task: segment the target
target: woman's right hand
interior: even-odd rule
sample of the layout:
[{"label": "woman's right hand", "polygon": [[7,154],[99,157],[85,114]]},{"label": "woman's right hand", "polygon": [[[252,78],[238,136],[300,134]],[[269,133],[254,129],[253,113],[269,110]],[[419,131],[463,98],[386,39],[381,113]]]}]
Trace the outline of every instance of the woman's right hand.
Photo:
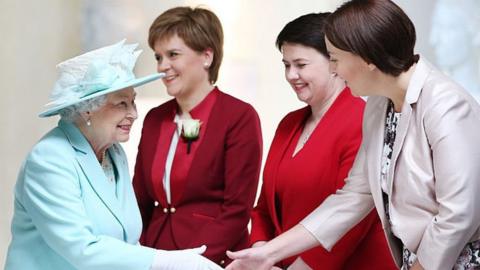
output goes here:
[{"label": "woman's right hand", "polygon": [[225,269],[228,270],[271,270],[274,264],[274,260],[273,260],[268,256],[263,244],[262,246],[258,247],[254,247],[247,249],[242,250],[235,252],[227,251],[227,256],[233,260]]},{"label": "woman's right hand", "polygon": [[196,248],[192,249],[176,250],[172,251],[158,250],[154,259],[154,261],[151,267],[151,270],[181,270],[185,269],[194,270],[219,270],[223,269],[213,262],[206,258],[201,255],[205,252],[207,246],[203,245],[203,246]]}]

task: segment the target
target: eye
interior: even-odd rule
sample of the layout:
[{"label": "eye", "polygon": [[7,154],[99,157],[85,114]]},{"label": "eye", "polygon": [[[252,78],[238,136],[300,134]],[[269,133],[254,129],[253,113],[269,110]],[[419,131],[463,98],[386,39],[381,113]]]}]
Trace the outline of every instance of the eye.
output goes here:
[{"label": "eye", "polygon": [[118,103],[118,106],[122,107],[126,107],[124,108],[128,107],[128,103],[125,101],[120,101],[122,102]]},{"label": "eye", "polygon": [[300,63],[296,64],[296,67],[302,69],[300,68],[304,68],[307,64],[303,63]]},{"label": "eye", "polygon": [[286,63],[284,63],[284,66],[286,69],[290,68],[290,64]]},{"label": "eye", "polygon": [[160,55],[156,54],[154,56],[157,62],[161,62],[162,58]]},{"label": "eye", "polygon": [[173,51],[171,52],[169,52],[169,56],[170,58],[174,58],[174,57],[178,56],[178,53]]}]

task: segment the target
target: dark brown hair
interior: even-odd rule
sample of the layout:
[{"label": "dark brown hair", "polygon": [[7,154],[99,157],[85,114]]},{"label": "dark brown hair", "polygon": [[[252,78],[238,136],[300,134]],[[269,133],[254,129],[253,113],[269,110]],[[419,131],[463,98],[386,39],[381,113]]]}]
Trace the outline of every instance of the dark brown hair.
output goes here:
[{"label": "dark brown hair", "polygon": [[276,46],[280,51],[285,42],[300,44],[305,46],[314,48],[328,59],[329,55],[326,48],[324,31],[323,31],[325,20],[330,13],[311,13],[309,14],[303,15],[286,24],[285,26],[278,35],[276,41]]},{"label": "dark brown hair", "polygon": [[187,7],[175,7],[164,12],[156,18],[150,27],[148,40],[149,46],[153,49],[156,41],[170,38],[176,34],[183,40],[188,47],[195,51],[200,52],[210,49],[213,51],[213,60],[209,68],[209,82],[214,83],[217,81],[219,69],[223,58],[223,33],[222,26],[219,19],[212,11],[199,7],[195,8]]},{"label": "dark brown hair", "polygon": [[393,2],[389,0],[352,0],[345,3],[328,17],[324,30],[327,38],[333,45],[339,49],[353,53],[359,56],[368,63],[372,63],[383,72],[390,75],[397,76],[401,73],[408,70],[414,63],[418,61],[419,56],[414,54],[414,49],[416,38],[415,28],[412,22],[402,9]]}]

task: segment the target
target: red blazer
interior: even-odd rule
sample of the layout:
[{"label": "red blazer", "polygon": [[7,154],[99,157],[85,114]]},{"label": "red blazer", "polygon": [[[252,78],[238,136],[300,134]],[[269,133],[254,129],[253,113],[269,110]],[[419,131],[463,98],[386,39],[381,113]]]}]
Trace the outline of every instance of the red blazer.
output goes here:
[{"label": "red blazer", "polygon": [[173,99],[151,110],[145,117],[137,158],[133,183],[143,221],[143,231],[140,242],[144,245],[161,249],[181,249],[197,247],[204,244],[208,246],[204,255],[218,264],[223,264],[227,261],[226,250],[239,250],[248,246],[248,232],[247,228],[257,189],[262,151],[262,141],[259,117],[252,106],[217,90],[218,94],[209,116],[202,140],[197,147],[185,181],[181,183],[171,183],[172,204],[168,206],[163,186],[163,179],[166,158],[171,141],[171,137],[176,126],[173,121],[177,106],[177,102]]},{"label": "red blazer", "polygon": [[[252,223],[251,244],[258,241],[269,240],[296,225],[319,205],[328,196],[344,185],[344,180],[353,162],[361,140],[362,117],[365,103],[362,99],[353,97],[347,87],[337,98],[318,125],[303,148],[292,158],[293,151],[305,122],[311,113],[310,107],[306,107],[288,114],[279,124],[267,158],[263,174],[263,184],[259,201],[252,214]],[[379,218],[374,209],[367,217],[340,240],[330,253],[320,246],[298,255],[313,269],[396,269],[388,248]],[[287,266],[295,260],[296,256],[282,261],[281,266]]]}]

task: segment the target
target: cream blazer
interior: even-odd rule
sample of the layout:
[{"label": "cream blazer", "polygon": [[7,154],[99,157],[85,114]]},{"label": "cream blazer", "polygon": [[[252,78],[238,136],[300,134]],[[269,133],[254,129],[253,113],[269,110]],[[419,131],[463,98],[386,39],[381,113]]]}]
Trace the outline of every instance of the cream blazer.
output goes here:
[{"label": "cream blazer", "polygon": [[[410,251],[416,253],[421,264],[427,269],[451,269],[466,243],[480,238],[480,138],[480,108],[477,102],[461,87],[421,58],[416,66],[407,91],[396,135],[389,174],[387,180],[389,191],[389,207],[395,212],[394,227],[397,236]],[[393,255],[398,265],[401,266],[401,254],[402,244],[396,241],[385,213],[380,180],[380,174],[386,112],[388,98],[373,96],[368,98],[363,121],[363,141],[353,166],[346,180],[346,185],[328,198],[325,202],[300,223],[315,236],[325,249],[331,249],[337,241],[375,207],[379,214]]]}]

